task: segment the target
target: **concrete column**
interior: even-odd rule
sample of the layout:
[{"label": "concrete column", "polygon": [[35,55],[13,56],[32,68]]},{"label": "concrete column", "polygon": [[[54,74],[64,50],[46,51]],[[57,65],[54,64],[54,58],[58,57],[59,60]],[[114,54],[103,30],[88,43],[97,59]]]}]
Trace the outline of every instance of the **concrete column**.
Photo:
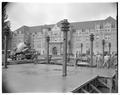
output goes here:
[{"label": "concrete column", "polygon": [[111,55],[111,43],[109,43],[109,55]]},{"label": "concrete column", "polygon": [[49,36],[46,37],[47,47],[47,62],[49,65],[49,40],[50,40]]},{"label": "concrete column", "polygon": [[63,32],[63,76],[67,76],[67,33],[69,30],[69,24],[67,20],[68,19],[63,19],[65,20],[61,21],[62,26],[61,29]]},{"label": "concrete column", "polygon": [[91,46],[91,51],[90,49],[91,53],[90,51],[91,57],[91,66],[93,66],[93,47],[94,35],[92,33],[90,36]]},{"label": "concrete column", "polygon": [[102,42],[103,50],[103,57],[102,55],[103,59],[102,57],[103,61],[103,65],[104,63],[104,50],[105,44],[105,40],[103,38]]},{"label": "concrete column", "polygon": [[81,61],[82,59],[82,53],[83,47],[83,43],[81,43]]},{"label": "concrete column", "polygon": [[108,69],[111,65],[111,43],[109,43],[109,62]]},{"label": "concrete column", "polygon": [[64,60],[63,65],[63,76],[66,76],[67,74],[67,32],[64,32],[64,36],[63,49],[63,62]]}]

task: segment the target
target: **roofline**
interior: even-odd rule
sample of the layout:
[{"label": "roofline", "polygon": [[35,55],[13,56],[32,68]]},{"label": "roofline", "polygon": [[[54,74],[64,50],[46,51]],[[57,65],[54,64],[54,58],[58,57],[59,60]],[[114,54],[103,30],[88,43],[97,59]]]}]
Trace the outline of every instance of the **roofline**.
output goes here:
[{"label": "roofline", "polygon": [[91,22],[104,21],[108,18],[110,17],[114,19],[115,21],[116,19],[110,16],[105,19],[98,19],[100,20],[96,19],[98,20],[93,20],[83,21],[71,22],[72,23],[80,23]]},{"label": "roofline", "polygon": [[29,26],[24,25],[22,26],[12,32],[19,30],[20,28],[27,27],[29,28]]},{"label": "roofline", "polygon": [[[45,27],[45,26],[49,28],[49,26],[53,26],[57,24],[58,23],[54,24],[47,24],[34,26],[28,26],[24,25],[13,31],[13,32],[18,30],[23,27],[33,28],[34,27]],[[105,19],[97,20],[82,21],[74,22],[70,22],[70,24],[79,23],[94,22],[101,21],[99,22],[104,21],[106,20],[106,19],[110,17],[114,19],[116,22],[116,19],[110,16]]]}]

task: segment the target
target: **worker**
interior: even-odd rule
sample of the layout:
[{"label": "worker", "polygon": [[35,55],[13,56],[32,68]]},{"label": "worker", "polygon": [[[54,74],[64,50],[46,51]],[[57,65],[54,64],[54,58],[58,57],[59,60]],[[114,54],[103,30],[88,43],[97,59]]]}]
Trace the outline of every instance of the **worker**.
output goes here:
[{"label": "worker", "polygon": [[97,67],[101,67],[102,60],[102,56],[99,54],[97,54],[96,57],[96,61]]},{"label": "worker", "polygon": [[107,68],[109,68],[109,60],[110,58],[108,54],[106,54],[106,56],[104,58],[103,68],[106,64]]}]

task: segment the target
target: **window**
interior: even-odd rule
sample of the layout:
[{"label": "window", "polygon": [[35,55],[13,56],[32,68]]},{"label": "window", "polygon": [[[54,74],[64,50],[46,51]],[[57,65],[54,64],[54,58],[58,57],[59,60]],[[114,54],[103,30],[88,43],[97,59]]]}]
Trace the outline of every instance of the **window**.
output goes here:
[{"label": "window", "polygon": [[96,46],[97,49],[99,47],[99,43],[97,41],[95,46]]},{"label": "window", "polygon": [[41,44],[38,44],[37,47],[40,48],[41,48]]},{"label": "window", "polygon": [[111,28],[115,28],[115,24],[112,24]]},{"label": "window", "polygon": [[106,23],[105,26],[106,30],[107,29],[111,28],[111,24],[110,23]]},{"label": "window", "polygon": [[19,31],[19,35],[20,34],[23,32]]},{"label": "window", "polygon": [[90,38],[88,37],[86,37],[86,41],[89,41]]},{"label": "window", "polygon": [[99,38],[99,36],[96,36],[97,41]]},{"label": "window", "polygon": [[77,31],[77,36],[81,35],[80,34],[80,31]]},{"label": "window", "polygon": [[51,28],[48,28],[48,31],[51,31]]},{"label": "window", "polygon": [[89,48],[90,45],[88,41],[86,44],[86,48]]},{"label": "window", "polygon": [[76,32],[76,30],[74,29],[71,30],[74,32]]},{"label": "window", "polygon": [[96,29],[100,29],[100,25],[96,25]]},{"label": "window", "polygon": [[82,32],[85,32],[85,29],[82,29]]},{"label": "window", "polygon": [[55,47],[52,48],[52,53],[53,55],[57,55],[57,48]]},{"label": "window", "polygon": [[17,31],[17,34],[19,34],[19,31]]},{"label": "window", "polygon": [[110,30],[111,29],[108,29],[108,33]]},{"label": "window", "polygon": [[15,32],[14,36],[17,36]]},{"label": "window", "polygon": [[103,24],[101,24],[100,27],[100,29],[103,29]]}]

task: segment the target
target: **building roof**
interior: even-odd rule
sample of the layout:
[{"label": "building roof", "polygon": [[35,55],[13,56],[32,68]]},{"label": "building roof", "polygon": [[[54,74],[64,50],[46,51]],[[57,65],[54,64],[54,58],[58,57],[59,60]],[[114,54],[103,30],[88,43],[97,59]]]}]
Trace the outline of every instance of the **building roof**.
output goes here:
[{"label": "building roof", "polygon": [[51,28],[55,25],[53,24],[49,25],[47,25],[35,26],[29,27],[29,31],[30,33],[35,32],[42,32],[43,29],[46,29]]},{"label": "building roof", "polygon": [[[72,27],[76,30],[83,29],[94,29],[96,24],[102,24],[107,22],[114,23],[116,22],[116,20],[110,16],[111,17],[109,17],[104,20],[97,20],[91,21],[77,22],[71,22],[70,25]],[[16,30],[25,30],[31,32],[29,33],[36,32],[42,32],[43,29],[48,29],[54,27],[55,24],[49,24],[51,25],[47,25],[33,26],[29,27],[27,26],[23,26]],[[60,22],[59,23],[58,21],[57,26],[60,27]]]},{"label": "building roof", "polygon": [[78,30],[81,29],[94,29],[96,24],[100,24],[103,23],[104,20],[98,20],[96,21],[92,21],[78,22],[74,22],[70,24],[74,27],[74,29]]},{"label": "building roof", "polygon": [[21,27],[14,31],[20,31],[25,32],[29,31],[29,27],[24,25],[24,26]]},{"label": "building roof", "polygon": [[99,25],[106,23],[106,22],[115,23],[115,19],[111,17],[109,17],[104,20],[99,20],[91,21],[77,22],[70,23],[72,27],[73,25],[74,29],[78,30],[81,29],[94,29],[96,24],[100,24]]}]

